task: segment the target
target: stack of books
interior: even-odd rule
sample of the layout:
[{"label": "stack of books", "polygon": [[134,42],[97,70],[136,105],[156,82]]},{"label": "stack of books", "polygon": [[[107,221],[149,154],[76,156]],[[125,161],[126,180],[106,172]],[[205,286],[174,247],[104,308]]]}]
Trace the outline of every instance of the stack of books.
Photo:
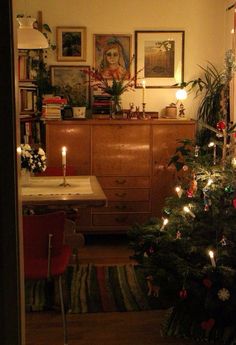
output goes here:
[{"label": "stack of books", "polygon": [[46,120],[60,120],[61,118],[61,112],[64,107],[67,103],[67,101],[66,99],[59,96],[50,97],[44,97],[43,99],[42,114],[42,118]]},{"label": "stack of books", "polygon": [[94,95],[93,98],[94,98],[93,105],[93,113],[96,114],[110,114],[111,102],[111,96],[109,95]]}]

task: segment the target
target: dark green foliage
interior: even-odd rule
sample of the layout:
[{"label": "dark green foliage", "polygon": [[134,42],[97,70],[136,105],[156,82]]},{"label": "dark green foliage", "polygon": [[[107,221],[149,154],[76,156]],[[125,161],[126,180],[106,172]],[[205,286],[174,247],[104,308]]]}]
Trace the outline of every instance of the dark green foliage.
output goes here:
[{"label": "dark green foliage", "polygon": [[[158,299],[166,299],[166,303],[161,304],[166,307],[174,306],[165,326],[165,334],[182,336],[216,342],[220,340],[220,344],[233,345],[232,339],[236,339],[236,334],[233,328],[234,319],[236,312],[236,210],[233,201],[236,197],[236,187],[235,170],[231,167],[230,154],[222,164],[222,155],[223,147],[222,138],[220,138],[217,147],[217,155],[216,164],[213,164],[213,153],[212,148],[207,146],[199,147],[197,151],[194,143],[188,140],[179,142],[174,155],[169,162],[177,168],[180,186],[183,192],[180,199],[173,190],[173,196],[167,198],[163,212],[163,217],[168,218],[168,222],[163,229],[163,219],[152,219],[149,224],[140,225],[136,224],[129,232],[132,247],[134,251],[134,256],[145,269],[147,277],[151,276],[153,285],[160,288]],[[212,266],[208,251],[213,249],[215,256],[216,268]],[[228,134],[235,130],[235,124],[228,127]],[[230,294],[224,301],[222,297],[222,291]],[[188,206],[192,214],[183,211],[183,206]]]}]

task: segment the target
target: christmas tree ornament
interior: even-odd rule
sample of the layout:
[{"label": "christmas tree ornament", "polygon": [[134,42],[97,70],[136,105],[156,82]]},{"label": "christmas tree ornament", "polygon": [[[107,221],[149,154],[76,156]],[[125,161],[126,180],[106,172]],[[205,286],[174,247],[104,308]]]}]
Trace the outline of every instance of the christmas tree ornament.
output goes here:
[{"label": "christmas tree ornament", "polygon": [[188,171],[188,167],[189,166],[185,165],[182,167],[183,171]]},{"label": "christmas tree ornament", "polygon": [[212,204],[209,194],[209,189],[205,187],[203,190],[203,194],[204,206],[204,211],[209,211],[210,207]]},{"label": "christmas tree ornament", "polygon": [[207,320],[202,322],[201,324],[201,328],[204,330],[208,331],[212,329],[213,328],[215,324],[215,320],[212,318],[211,318]]},{"label": "christmas tree ornament", "polygon": [[218,122],[216,126],[218,130],[222,130],[221,131],[225,129],[226,129],[226,123],[222,120]]},{"label": "christmas tree ornament", "polygon": [[200,156],[199,155],[200,146],[196,145],[194,151],[194,156],[196,157]]},{"label": "christmas tree ornament", "polygon": [[209,289],[212,287],[212,281],[210,279],[206,278],[204,278],[203,281],[203,285]]},{"label": "christmas tree ornament", "polygon": [[226,238],[223,234],[221,241],[220,239],[220,243],[222,247],[223,247],[227,245]]},{"label": "christmas tree ornament", "polygon": [[188,296],[187,290],[183,288],[179,293],[180,298],[182,299],[186,299]]},{"label": "christmas tree ornament", "polygon": [[223,288],[219,290],[217,294],[219,299],[224,302],[225,301],[229,300],[230,298],[230,293],[228,289],[224,288]]},{"label": "christmas tree ornament", "polygon": [[236,207],[236,198],[234,199],[233,200],[233,205],[235,209]]},{"label": "christmas tree ornament", "polygon": [[190,198],[194,197],[197,191],[197,183],[195,175],[194,175],[192,179],[189,184],[189,187],[187,191],[187,196]]},{"label": "christmas tree ornament", "polygon": [[180,231],[178,230],[176,234],[176,239],[181,239],[182,237],[182,235]]}]

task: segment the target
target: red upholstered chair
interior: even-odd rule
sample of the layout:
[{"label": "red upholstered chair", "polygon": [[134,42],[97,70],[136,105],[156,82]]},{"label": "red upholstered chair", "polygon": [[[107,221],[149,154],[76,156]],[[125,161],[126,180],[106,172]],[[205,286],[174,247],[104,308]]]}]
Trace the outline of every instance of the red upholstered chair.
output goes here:
[{"label": "red upholstered chair", "polygon": [[68,265],[71,254],[71,249],[63,243],[65,219],[65,211],[59,211],[57,212],[40,215],[23,215],[24,261],[25,278],[34,280],[45,279],[49,279],[56,276],[59,286],[59,291],[61,308],[64,334],[64,344],[67,345],[67,328],[65,310],[63,298],[62,283],[62,276]]}]

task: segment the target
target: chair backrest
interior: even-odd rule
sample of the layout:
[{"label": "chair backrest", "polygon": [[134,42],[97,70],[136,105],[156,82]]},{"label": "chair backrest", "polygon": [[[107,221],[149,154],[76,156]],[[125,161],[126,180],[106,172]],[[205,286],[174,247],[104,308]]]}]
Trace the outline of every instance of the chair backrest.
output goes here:
[{"label": "chair backrest", "polygon": [[[34,175],[36,176],[62,176],[63,174],[62,167],[50,166],[48,166],[44,172],[41,172]],[[66,175],[69,176],[76,176],[77,174],[76,168],[73,166],[67,166],[66,169]]]},{"label": "chair backrest", "polygon": [[59,211],[40,215],[24,215],[23,218],[24,250],[24,254],[25,258],[47,258],[48,254],[48,242],[49,234],[52,234],[51,244],[52,246],[51,252],[51,256],[57,256],[61,254],[63,247],[64,232],[65,222],[65,211]]}]

